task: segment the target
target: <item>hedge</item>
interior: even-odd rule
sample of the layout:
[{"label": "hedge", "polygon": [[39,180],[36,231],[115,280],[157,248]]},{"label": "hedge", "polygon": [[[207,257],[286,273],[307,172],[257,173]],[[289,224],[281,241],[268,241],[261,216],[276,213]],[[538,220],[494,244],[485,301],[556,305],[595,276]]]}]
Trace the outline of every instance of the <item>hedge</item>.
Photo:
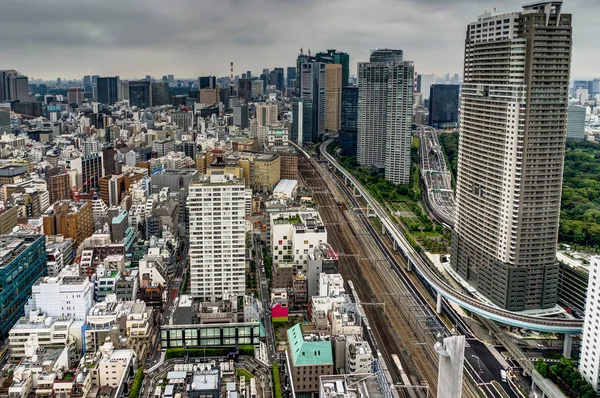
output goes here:
[{"label": "hedge", "polygon": [[129,398],[138,398],[139,396],[139,392],[141,388],[143,379],[144,379],[144,368],[140,366],[134,378],[134,380],[129,394]]},{"label": "hedge", "polygon": [[277,363],[275,361],[272,366],[273,383],[274,389],[274,394],[275,398],[282,398],[282,394],[281,387],[279,372]]},{"label": "hedge", "polygon": [[[189,357],[195,358],[200,357],[222,357],[226,356],[236,348],[234,347],[228,347],[210,348],[170,348],[166,350],[165,360],[176,358],[181,358],[185,357],[187,352]],[[250,356],[254,355],[254,345],[241,345],[237,347],[240,355]]]}]

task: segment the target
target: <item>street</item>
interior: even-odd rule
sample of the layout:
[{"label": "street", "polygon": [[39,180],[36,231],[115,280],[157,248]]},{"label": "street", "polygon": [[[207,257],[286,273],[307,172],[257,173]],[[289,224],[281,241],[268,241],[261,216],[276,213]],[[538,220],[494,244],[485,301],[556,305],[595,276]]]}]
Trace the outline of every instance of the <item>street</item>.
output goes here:
[{"label": "street", "polygon": [[263,272],[264,266],[264,262],[260,234],[254,234],[255,262],[256,270],[258,278],[258,289],[263,310],[261,315],[266,333],[268,358],[271,363],[276,360],[275,341],[273,331],[272,319],[270,309],[270,297],[267,277],[265,272]]}]

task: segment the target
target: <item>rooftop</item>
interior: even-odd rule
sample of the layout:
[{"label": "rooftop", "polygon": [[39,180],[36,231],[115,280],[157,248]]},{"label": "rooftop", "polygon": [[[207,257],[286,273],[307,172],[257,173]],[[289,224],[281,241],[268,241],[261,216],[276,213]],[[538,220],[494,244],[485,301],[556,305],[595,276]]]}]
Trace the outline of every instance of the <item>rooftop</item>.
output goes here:
[{"label": "rooftop", "polygon": [[0,236],[0,268],[4,267],[8,265],[33,244],[39,240],[44,239],[44,235],[36,235],[33,234],[25,236],[18,236],[8,235]]},{"label": "rooftop", "polygon": [[296,324],[295,326],[287,330],[287,335],[294,366],[327,365],[333,364],[333,359],[331,342],[327,340],[307,341],[304,336],[300,324]]}]

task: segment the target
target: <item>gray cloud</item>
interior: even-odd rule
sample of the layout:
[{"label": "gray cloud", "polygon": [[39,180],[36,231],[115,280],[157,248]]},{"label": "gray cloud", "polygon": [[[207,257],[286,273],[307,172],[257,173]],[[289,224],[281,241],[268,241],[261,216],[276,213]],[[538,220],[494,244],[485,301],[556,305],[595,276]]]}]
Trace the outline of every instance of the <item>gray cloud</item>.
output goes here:
[{"label": "gray cloud", "polygon": [[[171,73],[179,77],[193,77],[204,74],[229,75],[229,61],[235,61],[236,74],[250,70],[256,73],[265,68],[293,66],[299,47],[317,52],[332,47],[350,53],[353,70],[357,62],[368,59],[369,49],[377,47],[392,47],[404,49],[406,59],[414,60],[417,71],[424,73],[462,73],[463,44],[466,25],[486,10],[517,11],[525,0],[265,0],[105,0],[101,1],[71,0],[0,0],[0,69],[13,68],[33,77],[46,78],[79,78],[85,74],[116,75],[133,78],[150,74],[156,77]],[[597,48],[594,16],[600,11],[600,2],[596,0],[568,0],[563,9],[574,16],[574,40],[572,77],[589,78],[600,75],[596,67],[600,60],[600,53]]]}]

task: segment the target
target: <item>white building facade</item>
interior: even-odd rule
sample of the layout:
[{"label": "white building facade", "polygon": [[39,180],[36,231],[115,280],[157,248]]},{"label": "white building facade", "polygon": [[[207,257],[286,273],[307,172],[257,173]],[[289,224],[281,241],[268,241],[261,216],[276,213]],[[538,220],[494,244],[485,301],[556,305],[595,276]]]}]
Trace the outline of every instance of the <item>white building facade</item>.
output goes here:
[{"label": "white building facade", "polygon": [[581,346],[581,355],[580,359],[579,370],[584,379],[592,385],[597,392],[600,392],[600,282],[598,282],[600,275],[600,257],[595,256],[591,258],[590,266],[590,270],[587,294],[583,339]]},{"label": "white building facade", "polygon": [[243,296],[245,292],[245,190],[244,180],[218,172],[214,172],[209,176],[204,176],[191,182],[187,203],[189,214],[189,245],[191,296],[207,301],[215,301],[222,299],[224,295]]}]

